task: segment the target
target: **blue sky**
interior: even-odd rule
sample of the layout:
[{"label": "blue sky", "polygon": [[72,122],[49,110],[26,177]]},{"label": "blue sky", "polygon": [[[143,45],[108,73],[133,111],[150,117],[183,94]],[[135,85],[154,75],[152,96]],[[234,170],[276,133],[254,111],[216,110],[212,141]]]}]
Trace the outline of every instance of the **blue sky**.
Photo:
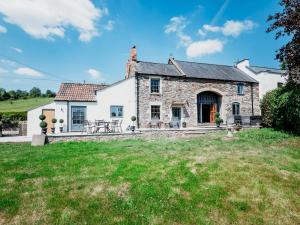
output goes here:
[{"label": "blue sky", "polygon": [[13,89],[30,90],[34,85],[44,90],[48,89],[57,90],[61,82],[68,82],[111,83],[124,78],[125,65],[129,55],[129,50],[133,45],[137,45],[138,59],[143,61],[166,62],[171,54],[175,59],[220,64],[233,65],[238,59],[249,58],[252,65],[259,65],[271,67],[279,67],[278,62],[274,60],[276,50],[284,44],[284,40],[274,40],[274,34],[267,34],[265,31],[268,26],[266,22],[267,16],[281,10],[277,0],[254,0],[250,1],[232,0],[213,0],[209,1],[201,0],[150,0],[114,0],[98,1],[80,0],[76,1],[64,0],[21,0],[0,0],[0,86],[8,90]]}]

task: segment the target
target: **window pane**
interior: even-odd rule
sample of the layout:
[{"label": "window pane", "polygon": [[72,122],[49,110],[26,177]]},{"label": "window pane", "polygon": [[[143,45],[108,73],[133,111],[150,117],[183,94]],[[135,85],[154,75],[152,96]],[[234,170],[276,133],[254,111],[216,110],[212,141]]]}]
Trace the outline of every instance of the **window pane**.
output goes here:
[{"label": "window pane", "polygon": [[159,120],[160,118],[160,106],[154,105],[152,105],[151,108],[151,119],[154,120]]},{"label": "window pane", "polygon": [[123,117],[123,106],[111,106],[111,117]]},{"label": "window pane", "polygon": [[151,84],[150,82],[151,88],[150,86],[151,92],[152,93],[159,93],[160,91],[160,79],[151,79]]},{"label": "window pane", "polygon": [[232,104],[232,114],[235,115],[240,115],[240,104],[235,102],[235,103]]},{"label": "window pane", "polygon": [[238,84],[237,89],[238,94],[244,94],[244,84]]}]

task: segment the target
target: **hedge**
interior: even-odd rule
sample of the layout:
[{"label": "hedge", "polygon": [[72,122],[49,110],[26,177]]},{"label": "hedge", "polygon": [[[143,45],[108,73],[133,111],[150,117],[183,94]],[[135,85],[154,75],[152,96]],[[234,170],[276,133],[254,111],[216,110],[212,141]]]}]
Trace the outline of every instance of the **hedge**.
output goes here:
[{"label": "hedge", "polygon": [[0,121],[3,117],[8,118],[13,121],[17,120],[18,121],[26,121],[27,119],[27,112],[25,111],[21,112],[0,112]]}]

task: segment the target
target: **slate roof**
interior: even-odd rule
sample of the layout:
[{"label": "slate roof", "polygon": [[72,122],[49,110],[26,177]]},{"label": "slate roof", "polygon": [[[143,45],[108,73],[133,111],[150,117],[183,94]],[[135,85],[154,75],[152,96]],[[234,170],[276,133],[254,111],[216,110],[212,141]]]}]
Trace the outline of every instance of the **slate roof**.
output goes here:
[{"label": "slate roof", "polygon": [[162,75],[177,76],[181,76],[180,72],[178,71],[174,65],[159,63],[147,62],[139,61],[136,65],[136,71],[137,73],[153,75]]},{"label": "slate roof", "polygon": [[[233,81],[248,82],[257,83],[257,81],[245,73],[233,66],[210,64],[173,60],[179,68],[172,64],[155,63],[149,62],[143,62],[139,61],[136,65],[136,72],[140,74],[158,75],[173,76],[181,76],[185,75],[187,77],[192,78],[207,79],[220,80]],[[183,74],[178,70],[180,69],[185,73]]]},{"label": "slate roof", "polygon": [[262,72],[266,72],[280,74],[284,74],[287,72],[284,70],[274,68],[270,68],[257,66],[251,66],[246,68],[250,69],[253,72],[257,74]]},{"label": "slate roof", "polygon": [[96,92],[97,90],[101,90],[107,87],[109,85],[99,84],[91,84],[71,83],[62,83],[60,86],[59,90],[54,100],[55,101],[67,101],[88,102],[95,102],[96,100]]},{"label": "slate roof", "polygon": [[257,83],[257,81],[248,75],[237,68],[233,66],[221,65],[212,64],[200,63],[181,61],[175,60],[176,63],[187,76],[188,77],[196,78],[209,79],[223,80],[230,81],[235,81],[248,82]]}]

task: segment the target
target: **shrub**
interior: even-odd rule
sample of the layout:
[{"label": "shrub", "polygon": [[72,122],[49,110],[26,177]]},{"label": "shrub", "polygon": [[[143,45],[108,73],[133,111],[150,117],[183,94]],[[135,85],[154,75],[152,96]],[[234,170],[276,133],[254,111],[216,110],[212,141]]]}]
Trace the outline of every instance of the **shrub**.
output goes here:
[{"label": "shrub", "polygon": [[47,128],[47,124],[48,126],[47,122],[43,121],[40,122],[40,127],[43,128]]},{"label": "shrub", "polygon": [[132,116],[131,119],[133,122],[136,121],[136,116]]},{"label": "shrub", "polygon": [[0,120],[4,117],[8,117],[11,119],[9,120],[25,121],[27,120],[27,112],[0,112]]},{"label": "shrub", "polygon": [[278,129],[292,132],[300,135],[300,85],[290,80],[284,87],[278,88],[271,92],[266,95],[263,99],[261,105],[262,114],[263,118],[263,123],[267,126],[271,126]]},{"label": "shrub", "polygon": [[63,119],[59,119],[59,123],[63,124],[62,123],[65,121]]},{"label": "shrub", "polygon": [[274,115],[276,98],[278,94],[279,90],[280,89],[276,89],[266,93],[261,102],[261,107],[262,121],[262,125],[266,127],[272,127],[274,124]]},{"label": "shrub", "polygon": [[53,117],[52,122],[54,125],[57,121],[57,119],[55,118],[54,119]]},{"label": "shrub", "polygon": [[39,116],[39,119],[43,121],[44,120],[46,119],[46,116],[42,114]]}]

